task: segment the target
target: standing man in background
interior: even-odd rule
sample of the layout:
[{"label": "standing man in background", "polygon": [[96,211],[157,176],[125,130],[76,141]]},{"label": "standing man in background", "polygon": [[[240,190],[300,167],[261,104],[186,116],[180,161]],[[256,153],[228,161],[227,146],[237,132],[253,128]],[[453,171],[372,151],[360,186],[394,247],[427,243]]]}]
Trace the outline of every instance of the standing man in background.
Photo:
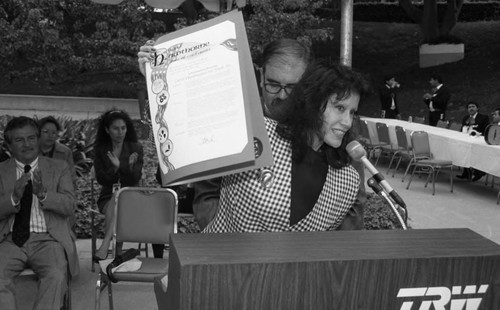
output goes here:
[{"label": "standing man in background", "polygon": [[451,97],[450,92],[447,87],[443,85],[443,79],[437,74],[433,73],[430,78],[429,83],[432,89],[432,93],[425,93],[423,97],[424,102],[427,106],[429,110],[429,125],[436,126],[439,120],[444,120],[446,116],[446,111],[448,103]]},{"label": "standing man in background", "polygon": [[398,119],[402,119],[398,108],[396,92],[399,89],[400,85],[395,79],[395,76],[389,75],[384,77],[385,85],[379,89],[379,94],[382,110],[381,117],[383,118]]}]

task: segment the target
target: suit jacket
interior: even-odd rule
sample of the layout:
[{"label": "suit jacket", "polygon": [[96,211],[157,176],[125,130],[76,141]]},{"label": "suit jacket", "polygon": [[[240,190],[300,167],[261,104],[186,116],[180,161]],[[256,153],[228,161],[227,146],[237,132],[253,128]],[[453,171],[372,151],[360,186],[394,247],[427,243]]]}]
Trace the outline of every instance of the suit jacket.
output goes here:
[{"label": "suit jacket", "polygon": [[380,88],[379,93],[380,100],[381,104],[383,110],[387,112],[391,108],[392,104],[392,100],[394,97],[394,101],[396,109],[394,111],[396,115],[400,113],[399,112],[397,102],[397,98],[396,91],[394,88],[390,88],[385,85],[384,87]]},{"label": "suit jacket", "polygon": [[[489,124],[489,118],[488,116],[483,114],[477,113],[476,117],[475,118],[474,125],[477,125],[476,129],[475,127],[474,129],[484,135],[485,130],[486,128]],[[462,122],[462,126],[470,126],[469,121],[470,115],[468,115],[463,118]]]},{"label": "suit jacket", "polygon": [[[79,272],[79,261],[76,248],[74,235],[71,232],[69,219],[74,213],[76,200],[69,167],[66,162],[49,158],[43,156],[39,156],[38,163],[38,168],[41,172],[43,185],[47,188],[47,197],[45,201],[41,203],[47,227],[48,233],[56,240],[62,244],[66,254],[71,275],[76,276]],[[12,158],[4,162],[0,163],[0,242],[3,242],[10,231],[16,214],[19,210],[20,206],[12,206],[11,195],[13,193],[15,180],[17,179],[15,159]]]},{"label": "suit jacket", "polygon": [[429,107],[430,102],[432,101],[433,103],[433,107],[436,111],[437,112],[444,113],[446,112],[448,103],[451,97],[451,93],[445,85],[442,85],[436,92],[431,99],[428,99],[424,100],[425,104]]}]

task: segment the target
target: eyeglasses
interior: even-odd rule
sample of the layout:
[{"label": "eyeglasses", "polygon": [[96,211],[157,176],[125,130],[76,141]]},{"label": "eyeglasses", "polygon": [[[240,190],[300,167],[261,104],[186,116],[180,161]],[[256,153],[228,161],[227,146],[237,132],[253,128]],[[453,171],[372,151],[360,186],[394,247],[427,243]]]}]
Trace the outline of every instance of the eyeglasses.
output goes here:
[{"label": "eyeglasses", "polygon": [[[272,82],[270,83],[264,83],[264,88],[268,93],[273,94],[279,94],[283,89],[288,97],[289,94],[290,95],[292,91],[295,86],[295,84],[289,84],[283,85],[278,83]],[[266,78],[264,74],[264,76],[264,81]]]}]

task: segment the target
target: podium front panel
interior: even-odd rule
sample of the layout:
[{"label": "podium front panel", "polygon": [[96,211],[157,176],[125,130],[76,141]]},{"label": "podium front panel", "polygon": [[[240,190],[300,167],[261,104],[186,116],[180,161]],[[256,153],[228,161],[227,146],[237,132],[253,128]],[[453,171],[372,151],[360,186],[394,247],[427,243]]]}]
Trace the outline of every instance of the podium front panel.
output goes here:
[{"label": "podium front panel", "polygon": [[493,242],[467,229],[433,229],[435,230],[346,231],[302,233],[177,234],[171,236],[170,262],[167,295],[169,309],[214,309],[218,310],[251,309],[365,309],[369,310],[384,309],[500,309],[500,246]]}]

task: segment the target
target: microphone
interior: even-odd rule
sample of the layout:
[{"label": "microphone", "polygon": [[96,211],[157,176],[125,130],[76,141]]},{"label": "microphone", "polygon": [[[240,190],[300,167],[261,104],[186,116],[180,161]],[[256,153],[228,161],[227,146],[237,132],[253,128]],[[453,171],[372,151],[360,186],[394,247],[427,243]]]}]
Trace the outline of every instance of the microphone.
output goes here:
[{"label": "microphone", "polygon": [[403,200],[397,193],[389,184],[385,179],[383,175],[376,169],[366,157],[366,152],[363,146],[358,142],[358,141],[354,140],[347,144],[346,148],[347,152],[352,159],[357,161],[361,161],[373,176],[373,177],[380,185],[390,196],[397,204],[404,208],[407,208]]}]

